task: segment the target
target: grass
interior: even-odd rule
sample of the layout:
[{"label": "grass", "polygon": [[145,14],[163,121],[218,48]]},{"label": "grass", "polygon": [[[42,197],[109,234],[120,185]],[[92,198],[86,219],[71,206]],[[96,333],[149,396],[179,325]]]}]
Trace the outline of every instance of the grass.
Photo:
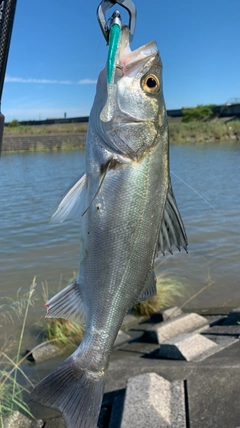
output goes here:
[{"label": "grass", "polygon": [[[12,301],[9,299],[4,299],[0,306],[1,312],[1,321],[4,323],[9,322],[14,322],[14,318],[17,317],[18,319],[23,318],[19,337],[17,343],[17,348],[16,357],[13,359],[8,356],[9,343],[3,345],[2,349],[0,351],[0,424],[1,428],[4,428],[4,417],[9,416],[11,417],[14,411],[18,410],[32,417],[34,416],[30,413],[28,406],[23,400],[23,392],[28,392],[28,386],[33,387],[32,383],[22,370],[21,366],[26,357],[21,358],[21,350],[26,324],[28,314],[30,306],[34,306],[35,300],[35,292],[36,282],[34,277],[28,293],[24,294],[23,297],[18,296],[18,301]],[[18,381],[18,374],[21,373],[25,379],[27,384],[27,387],[22,386]],[[13,345],[13,341],[9,345]]]},{"label": "grass", "polygon": [[[219,141],[225,141],[239,139],[240,141],[240,121],[233,121],[225,123],[218,121],[195,121],[187,123],[181,122],[176,122],[169,120],[170,140],[173,143],[196,142]],[[22,125],[11,127],[4,127],[4,135],[35,135],[58,134],[67,134],[86,133],[88,125],[87,123],[71,123],[69,124],[37,125],[31,126],[22,126]],[[66,140],[66,146],[62,147],[63,150],[67,148],[68,143]]]},{"label": "grass", "polygon": [[213,121],[199,122],[197,121],[188,123],[178,122],[171,122],[171,119],[169,123],[170,141],[172,143],[188,143],[194,142],[201,143],[208,142],[233,141],[233,142],[237,140],[240,141],[240,121],[235,121],[224,123],[217,121]]},{"label": "grass", "polygon": [[45,334],[46,340],[50,341],[54,340],[57,345],[69,345],[70,343],[77,344],[81,342],[84,332],[84,327],[64,319],[47,319]]},{"label": "grass", "polygon": [[[84,326],[75,323],[64,319],[56,319],[46,318],[43,328],[43,336],[45,340],[50,341],[54,340],[56,344],[60,346],[65,345],[73,344],[77,345],[81,342],[84,332]],[[46,280],[42,285],[42,291],[43,299],[45,303],[49,300],[52,295],[56,294],[63,288],[62,283],[62,277],[61,275],[57,291],[50,296],[49,295],[49,288]],[[71,283],[75,276],[74,272],[73,277],[66,283]]]},{"label": "grass", "polygon": [[53,134],[84,133],[87,131],[88,123],[62,123],[64,124],[41,125],[34,125],[30,126],[30,125],[5,126],[4,129],[4,135],[30,135]]},{"label": "grass", "polygon": [[133,306],[132,310],[133,314],[137,315],[146,316],[151,316],[154,312],[162,310],[167,307],[173,306],[176,298],[183,296],[183,287],[181,283],[173,280],[163,275],[157,277],[157,294],[152,298],[148,300],[139,303]]}]

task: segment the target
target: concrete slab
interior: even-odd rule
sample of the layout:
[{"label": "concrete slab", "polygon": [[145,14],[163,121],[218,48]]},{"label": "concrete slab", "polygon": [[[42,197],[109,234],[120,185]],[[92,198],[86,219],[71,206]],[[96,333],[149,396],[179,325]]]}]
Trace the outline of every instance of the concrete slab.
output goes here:
[{"label": "concrete slab", "polygon": [[51,358],[56,358],[56,356],[63,354],[64,350],[63,348],[57,346],[47,342],[43,342],[42,344],[36,347],[31,350],[26,350],[26,354],[28,354],[27,358],[29,361],[37,363],[42,362]]},{"label": "concrete slab", "polygon": [[3,420],[4,428],[41,428],[45,426],[43,420],[34,420],[30,419],[18,411],[13,411],[12,415],[7,417],[4,417]]},{"label": "concrete slab", "polygon": [[48,419],[45,423],[44,428],[66,428],[66,425],[64,419],[61,417],[57,417],[59,418],[54,418]]},{"label": "concrete slab", "polygon": [[128,380],[122,420],[121,424],[121,428],[146,428],[147,426],[153,428],[186,428],[185,412],[184,391],[183,382],[177,381],[172,383],[154,373],[149,373],[143,375],[137,376]]},{"label": "concrete slab", "polygon": [[240,335],[240,325],[216,325],[206,330],[201,334],[205,335],[226,336],[230,336],[239,337]]},{"label": "concrete slab", "polygon": [[204,337],[199,334],[190,334],[186,333],[178,336],[168,341],[164,342],[156,352],[158,358],[164,358],[182,360],[190,361],[194,361],[195,359],[204,358],[204,355],[209,356],[209,351],[213,352],[217,352],[219,346],[212,341]]},{"label": "concrete slab", "polygon": [[203,317],[195,313],[188,314],[182,315],[165,322],[157,324],[154,326],[152,326],[144,332],[142,339],[144,341],[152,343],[158,343],[160,344],[178,335],[183,333],[192,332],[204,328],[208,325],[208,321]]},{"label": "concrete slab", "polygon": [[123,394],[118,396],[114,399],[114,400],[112,408],[111,416],[108,428],[121,428],[121,423],[124,405],[125,398],[125,394]]},{"label": "concrete slab", "polygon": [[199,365],[187,379],[188,403],[190,426],[192,428],[236,428],[240,426],[239,386],[240,384],[240,367],[234,367],[229,361],[229,367],[218,365],[205,366]]},{"label": "concrete slab", "polygon": [[161,311],[155,312],[150,318],[150,322],[155,323],[157,323],[169,320],[170,319],[175,318],[183,314],[183,311],[178,307],[174,307]]},{"label": "concrete slab", "polygon": [[131,340],[131,336],[127,334],[121,330],[120,329],[116,338],[113,346],[116,347],[117,347],[123,344],[124,343],[129,342],[127,341]]},{"label": "concrete slab", "polygon": [[240,323],[240,307],[239,307],[230,311],[225,321],[224,320],[224,325],[229,325],[227,326],[234,325],[240,325],[237,323]]}]

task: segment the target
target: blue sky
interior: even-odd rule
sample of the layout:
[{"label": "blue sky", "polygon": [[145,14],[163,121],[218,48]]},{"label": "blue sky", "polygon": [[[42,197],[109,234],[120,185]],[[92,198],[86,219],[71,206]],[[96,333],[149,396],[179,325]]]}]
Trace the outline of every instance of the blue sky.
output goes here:
[{"label": "blue sky", "polygon": [[[18,0],[2,100],[2,111],[8,121],[14,119],[43,119],[53,117],[63,117],[65,111],[69,117],[89,115],[95,92],[96,80],[107,59],[107,48],[96,18],[96,10],[99,2],[94,0]],[[135,0],[138,13],[135,35],[132,45],[132,50],[153,39],[157,41],[164,67],[163,71],[165,100],[168,109],[212,103],[221,104],[240,96],[240,33],[239,28],[240,0],[153,0],[149,1]],[[128,17],[123,14],[125,23]]]}]

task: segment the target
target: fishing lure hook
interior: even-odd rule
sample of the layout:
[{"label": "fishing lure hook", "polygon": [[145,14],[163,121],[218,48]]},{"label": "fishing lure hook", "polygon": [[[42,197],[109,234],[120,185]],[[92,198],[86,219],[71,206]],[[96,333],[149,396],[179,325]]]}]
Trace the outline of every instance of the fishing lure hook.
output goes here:
[{"label": "fishing lure hook", "polygon": [[113,6],[117,4],[121,6],[128,11],[129,15],[129,41],[132,42],[134,35],[135,30],[136,20],[137,13],[136,8],[132,0],[102,0],[97,10],[97,16],[100,27],[105,39],[108,45],[109,41],[109,34],[110,30],[108,26],[108,21],[106,18],[106,12]]}]

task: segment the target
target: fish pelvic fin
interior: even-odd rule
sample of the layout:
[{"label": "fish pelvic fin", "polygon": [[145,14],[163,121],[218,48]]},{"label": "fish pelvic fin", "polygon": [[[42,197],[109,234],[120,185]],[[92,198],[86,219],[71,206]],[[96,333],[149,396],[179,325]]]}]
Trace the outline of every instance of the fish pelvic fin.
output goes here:
[{"label": "fish pelvic fin", "polygon": [[143,301],[148,300],[155,296],[157,294],[156,283],[156,278],[155,273],[153,268],[149,273],[143,289],[137,300],[134,304],[137,304]]},{"label": "fish pelvic fin", "polygon": [[58,293],[49,300],[45,305],[47,307],[47,311],[46,318],[62,318],[80,324],[85,324],[86,315],[83,301],[81,291],[80,285],[75,281],[74,281]]},{"label": "fish pelvic fin", "polygon": [[58,204],[56,209],[51,218],[51,223],[61,223],[67,220],[78,217],[80,219],[81,215],[85,208],[86,198],[87,178],[86,174],[82,174],[75,182],[65,193],[61,200]]},{"label": "fish pelvic fin", "polygon": [[72,355],[68,358],[52,373],[43,379],[34,389],[31,394],[31,400],[60,411],[62,413],[68,428],[97,428],[97,424],[100,411],[104,387],[104,372],[97,373],[85,370],[80,368],[81,362]]},{"label": "fish pelvic fin", "polygon": [[161,227],[156,249],[156,258],[159,256],[160,251],[164,256],[166,251],[168,251],[173,255],[173,245],[181,252],[181,246],[187,253],[187,247],[188,243],[187,241],[187,237],[182,219],[177,206],[177,205],[172,188],[170,181],[168,191],[164,213]]}]

